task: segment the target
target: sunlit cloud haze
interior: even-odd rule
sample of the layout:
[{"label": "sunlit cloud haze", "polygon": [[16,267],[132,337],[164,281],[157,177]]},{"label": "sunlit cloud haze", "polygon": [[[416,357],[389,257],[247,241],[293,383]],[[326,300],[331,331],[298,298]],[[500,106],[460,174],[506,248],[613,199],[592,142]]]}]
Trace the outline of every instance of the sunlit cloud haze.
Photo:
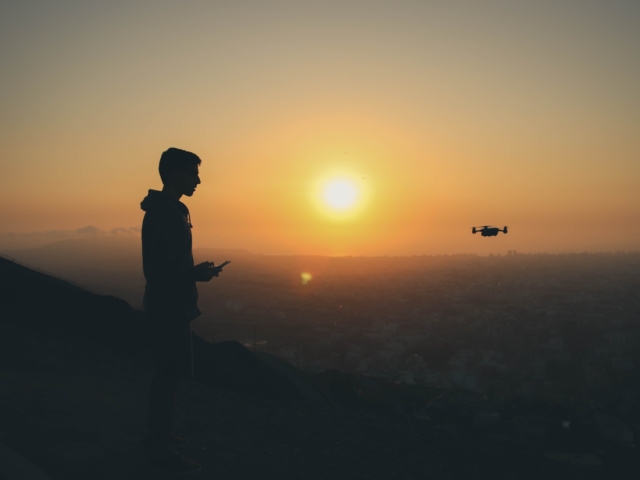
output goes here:
[{"label": "sunlit cloud haze", "polygon": [[[182,198],[191,211],[195,247],[243,248],[259,254],[396,255],[452,253],[610,251],[640,249],[640,28],[640,3],[625,1],[471,1],[173,2],[114,2],[3,2],[0,6],[0,235],[19,235],[31,232],[74,231],[91,224],[101,231],[142,224],[140,202],[149,188],[161,189],[157,166],[161,152],[172,146],[193,151],[202,158],[200,187],[192,198]],[[347,178],[359,196],[349,216],[322,205],[322,181]],[[509,233],[490,239],[471,234],[472,225],[509,226]]]},{"label": "sunlit cloud haze", "polygon": [[94,238],[136,238],[140,236],[141,227],[123,227],[113,228],[108,231],[102,230],[93,226],[88,226],[73,230],[59,230],[20,232],[22,233],[8,232],[0,235],[0,249],[12,249],[35,248],[44,246],[56,242],[71,240],[78,240]]}]

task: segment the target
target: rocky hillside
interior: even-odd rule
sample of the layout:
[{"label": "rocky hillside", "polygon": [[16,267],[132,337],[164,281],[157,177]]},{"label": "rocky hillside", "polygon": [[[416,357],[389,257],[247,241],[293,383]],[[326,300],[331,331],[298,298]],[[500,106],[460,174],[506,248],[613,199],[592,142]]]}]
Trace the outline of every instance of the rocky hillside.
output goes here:
[{"label": "rocky hillside", "polygon": [[[347,407],[330,400],[311,385],[275,359],[261,359],[236,344],[212,345],[199,338],[195,369],[201,371],[195,379],[181,383],[175,433],[190,437],[193,444],[184,454],[204,465],[200,478],[237,479],[260,478],[301,479],[531,479],[548,478],[569,479],[638,478],[627,465],[582,463],[479,440],[461,430],[407,417]],[[0,265],[0,439],[56,479],[77,480],[147,478],[138,471],[144,456],[139,444],[145,432],[147,409],[147,388],[153,372],[145,355],[143,315],[115,297],[101,297],[3,260]],[[327,397],[340,400],[335,391]]]}]

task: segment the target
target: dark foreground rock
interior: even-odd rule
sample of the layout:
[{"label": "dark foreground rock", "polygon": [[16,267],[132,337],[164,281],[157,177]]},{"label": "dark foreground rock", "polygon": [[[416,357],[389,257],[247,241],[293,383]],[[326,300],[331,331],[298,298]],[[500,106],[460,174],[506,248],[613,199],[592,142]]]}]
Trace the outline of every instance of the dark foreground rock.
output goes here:
[{"label": "dark foreground rock", "polygon": [[[283,403],[273,399],[257,399],[194,381],[184,381],[180,386],[175,432],[190,437],[194,445],[184,454],[204,465],[200,478],[238,479],[259,478],[322,479],[465,479],[469,478],[522,479],[558,478],[569,479],[636,478],[630,472],[590,465],[578,466],[546,458],[542,455],[479,444],[465,436],[413,422],[351,411],[329,404],[322,406]],[[143,455],[139,442],[144,434],[147,411],[147,389],[152,373],[149,363],[65,333],[54,334],[31,330],[28,324],[2,322],[0,329],[0,348],[5,352],[0,369],[0,439],[56,479],[74,480],[150,478],[138,472]]]},{"label": "dark foreground rock", "polygon": [[[109,350],[127,354],[143,362],[148,356],[149,349],[147,317],[143,312],[133,309],[128,303],[116,297],[95,294],[70,283],[25,267],[0,256],[0,303],[6,311],[2,322],[28,324],[32,330],[51,332],[64,332],[100,345]],[[231,341],[212,344],[193,332],[193,351],[194,376],[197,381],[253,397],[272,398],[286,403],[304,401],[305,391],[296,386],[289,376],[280,374],[237,342]],[[0,359],[9,353],[0,351]]]}]

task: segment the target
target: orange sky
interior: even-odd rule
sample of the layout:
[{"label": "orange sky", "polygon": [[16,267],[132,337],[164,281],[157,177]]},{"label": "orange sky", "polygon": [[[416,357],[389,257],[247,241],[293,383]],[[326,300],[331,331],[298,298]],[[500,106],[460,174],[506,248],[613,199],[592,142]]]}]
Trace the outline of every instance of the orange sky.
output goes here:
[{"label": "orange sky", "polygon": [[[326,1],[320,2],[110,2],[98,5],[70,1],[53,6],[43,1],[0,6],[0,137],[4,151],[0,161],[0,248],[7,234],[74,230],[91,225],[103,230],[141,225],[139,204],[149,188],[162,188],[156,166],[162,151],[171,146],[193,151],[202,158],[201,185],[193,197],[183,199],[192,212],[195,246],[242,248],[258,253],[294,253],[340,255],[398,255],[452,253],[605,251],[640,250],[640,32],[640,7],[628,1],[511,2]],[[318,181],[341,174],[350,175],[366,198],[354,214],[339,221],[318,206]],[[489,239],[470,234],[471,225],[509,225],[509,235]]]}]

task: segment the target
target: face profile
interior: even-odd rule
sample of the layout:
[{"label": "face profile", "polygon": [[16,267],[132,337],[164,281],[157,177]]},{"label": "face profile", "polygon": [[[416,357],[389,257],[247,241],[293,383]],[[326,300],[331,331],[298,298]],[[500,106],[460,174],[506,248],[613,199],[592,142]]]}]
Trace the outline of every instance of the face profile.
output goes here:
[{"label": "face profile", "polygon": [[194,153],[172,147],[165,151],[161,156],[158,168],[163,185],[163,192],[178,201],[184,195],[191,197],[201,182],[199,175],[199,166],[201,162],[200,158]]},{"label": "face profile", "polygon": [[198,165],[193,165],[181,170],[175,172],[173,179],[176,190],[183,195],[191,197],[196,189],[197,185],[201,183],[199,176],[199,169]]}]

